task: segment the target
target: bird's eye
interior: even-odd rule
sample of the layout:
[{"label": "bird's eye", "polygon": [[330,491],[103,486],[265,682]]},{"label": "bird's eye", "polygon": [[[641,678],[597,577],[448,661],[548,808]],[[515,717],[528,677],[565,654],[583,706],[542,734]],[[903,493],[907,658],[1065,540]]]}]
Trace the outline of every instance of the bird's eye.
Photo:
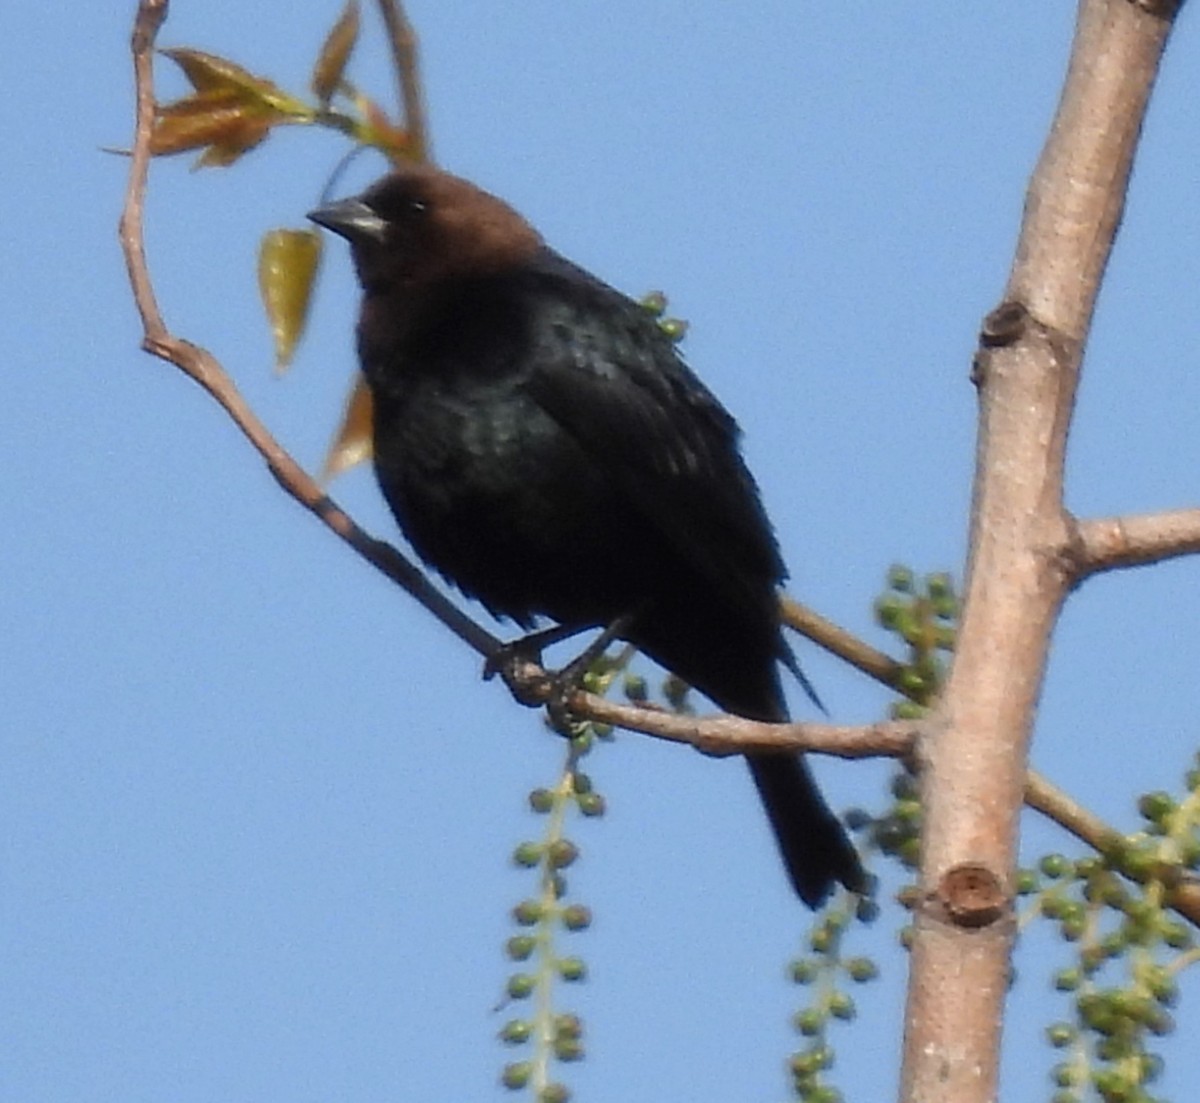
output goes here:
[{"label": "bird's eye", "polygon": [[426,201],[418,199],[412,199],[409,204],[409,208],[412,213],[419,214],[424,214],[429,209],[429,205]]}]

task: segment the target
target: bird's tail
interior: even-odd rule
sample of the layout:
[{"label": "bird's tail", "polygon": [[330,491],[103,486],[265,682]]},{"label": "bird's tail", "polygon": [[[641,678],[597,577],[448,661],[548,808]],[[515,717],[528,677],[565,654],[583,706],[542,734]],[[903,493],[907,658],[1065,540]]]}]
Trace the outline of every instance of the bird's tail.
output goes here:
[{"label": "bird's tail", "polygon": [[837,882],[854,891],[864,891],[866,878],[856,850],[842,825],[825,803],[803,759],[793,755],[747,755],[747,762],[770,822],[789,878],[796,892],[808,906],[816,908],[824,901]]},{"label": "bird's tail", "polygon": [[[779,660],[786,660],[815,701],[817,697],[799,669],[774,624],[764,631],[759,623],[696,616],[691,606],[641,625],[632,642],[731,714],[767,722],[787,722],[788,712],[779,676]],[[837,882],[854,891],[865,891],[867,880],[856,850],[839,820],[826,804],[801,755],[753,754],[745,756],[775,835],[788,876],[799,897],[812,908],[821,905]],[[665,623],[673,630],[665,635],[656,630]],[[677,630],[680,623],[689,627],[690,631]]]}]

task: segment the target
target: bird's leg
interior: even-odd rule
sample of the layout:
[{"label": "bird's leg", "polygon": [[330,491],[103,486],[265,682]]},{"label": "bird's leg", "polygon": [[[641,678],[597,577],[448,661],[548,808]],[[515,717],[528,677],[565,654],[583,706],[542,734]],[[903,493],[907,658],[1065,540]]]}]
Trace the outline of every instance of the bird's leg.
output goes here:
[{"label": "bird's leg", "polygon": [[578,656],[554,674],[555,679],[567,691],[575,688],[592,665],[604,652],[613,641],[621,636],[628,629],[634,618],[630,612],[618,617],[606,626],[587,646]]},{"label": "bird's leg", "polygon": [[626,613],[613,620],[598,634],[576,658],[551,675],[551,692],[547,704],[548,712],[556,730],[563,734],[569,734],[568,723],[571,716],[566,702],[570,694],[579,687],[584,677],[593,664],[607,649],[612,642],[623,635],[634,619],[634,614]]},{"label": "bird's leg", "polygon": [[585,631],[590,626],[559,624],[529,633],[514,640],[499,645],[485,660],[483,671],[483,680],[490,680],[497,675],[510,671],[522,660],[541,665],[543,649]]},{"label": "bird's leg", "polygon": [[[522,668],[526,663],[542,667],[542,653],[545,648],[586,630],[588,626],[561,624],[533,632],[497,647],[485,660],[483,676],[486,681],[499,674],[519,701],[533,707],[545,700],[552,718],[561,730],[568,716],[565,700],[579,685],[587,671],[608,646],[626,630],[634,618],[632,613],[617,618],[603,629],[576,658],[557,671],[545,672],[545,680],[532,681]],[[549,696],[544,696],[548,682]]]},{"label": "bird's leg", "polygon": [[561,624],[529,633],[515,640],[499,645],[485,660],[483,674],[484,680],[489,680],[499,674],[517,701],[530,707],[537,707],[545,701],[547,688],[554,696],[557,674],[544,672],[542,654],[545,648],[584,631],[590,626],[570,624]]}]

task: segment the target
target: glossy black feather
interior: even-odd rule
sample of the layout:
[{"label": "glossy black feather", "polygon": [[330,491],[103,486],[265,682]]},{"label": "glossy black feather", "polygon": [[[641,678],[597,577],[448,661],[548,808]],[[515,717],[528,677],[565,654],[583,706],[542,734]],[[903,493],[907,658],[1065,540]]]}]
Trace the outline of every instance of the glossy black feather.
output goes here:
[{"label": "glossy black feather", "polygon": [[[530,628],[540,615],[568,625],[599,627],[632,613],[627,638],[728,711],[769,722],[787,719],[778,664],[796,666],[779,627],[776,590],[786,571],[753,479],[740,456],[737,425],[645,309],[544,246],[512,209],[456,178],[422,169],[392,176],[367,193],[351,214],[314,215],[351,239],[366,295],[358,332],[360,360],[373,395],[375,467],[381,488],[408,540],[425,562],[492,611]],[[798,757],[760,756],[748,759],[796,890],[810,905],[821,901],[835,880],[860,888],[863,876],[856,855]]]}]

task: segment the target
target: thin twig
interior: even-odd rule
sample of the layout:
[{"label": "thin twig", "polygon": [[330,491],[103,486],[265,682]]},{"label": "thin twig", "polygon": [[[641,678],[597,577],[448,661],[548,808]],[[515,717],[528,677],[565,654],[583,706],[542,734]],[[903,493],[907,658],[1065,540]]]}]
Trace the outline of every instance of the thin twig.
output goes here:
[{"label": "thin twig", "polygon": [[903,664],[869,645],[849,632],[784,593],[780,598],[781,617],[784,623],[822,648],[888,687],[903,692],[899,687],[900,676],[904,669]]},{"label": "thin twig", "polygon": [[433,586],[419,569],[393,547],[370,536],[339,508],[276,440],[248,406],[231,379],[210,352],[170,333],[158,308],[145,256],[143,226],[150,138],[154,122],[155,100],[153,85],[152,57],[155,40],[168,12],[168,0],[140,0],[132,41],[137,101],[137,115],[128,182],[119,233],[135,302],[143,323],[143,349],[183,370],[218,402],[266,462],[281,487],[360,554],[409,593],[431,613],[483,657],[494,655],[501,643],[463,613]]},{"label": "thin twig", "polygon": [[420,162],[431,161],[431,150],[419,68],[417,37],[400,0],[377,0],[391,48],[398,85],[399,101],[412,159]]}]

